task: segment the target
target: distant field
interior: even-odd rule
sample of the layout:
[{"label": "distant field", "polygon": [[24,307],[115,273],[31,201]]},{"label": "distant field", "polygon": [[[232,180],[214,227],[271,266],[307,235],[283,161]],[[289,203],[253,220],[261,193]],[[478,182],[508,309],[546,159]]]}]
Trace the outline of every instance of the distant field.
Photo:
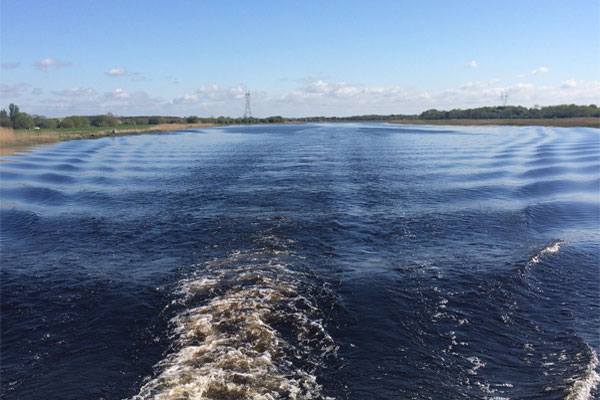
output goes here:
[{"label": "distant field", "polygon": [[545,119],[456,119],[434,120],[393,120],[387,122],[398,124],[433,125],[457,125],[466,126],[489,125],[504,125],[527,126],[542,126],[565,127],[587,127],[600,128],[600,118],[567,118]]}]

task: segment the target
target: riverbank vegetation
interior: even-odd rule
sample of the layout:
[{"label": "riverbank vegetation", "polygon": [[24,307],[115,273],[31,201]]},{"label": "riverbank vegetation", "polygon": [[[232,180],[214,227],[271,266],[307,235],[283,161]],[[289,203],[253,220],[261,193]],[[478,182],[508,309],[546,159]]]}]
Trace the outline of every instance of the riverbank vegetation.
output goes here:
[{"label": "riverbank vegetation", "polygon": [[233,118],[221,116],[216,118],[192,116],[185,117],[167,116],[116,116],[112,114],[84,116],[70,116],[62,118],[49,118],[39,115],[31,115],[20,111],[19,107],[11,103],[8,111],[0,110],[0,126],[5,128],[22,129],[79,129],[83,129],[92,127],[103,128],[109,127],[114,128],[144,126],[156,126],[166,124],[208,124],[215,125],[283,123],[287,121],[282,116],[272,116],[265,118]]},{"label": "riverbank vegetation", "polygon": [[512,106],[484,107],[469,109],[455,109],[448,111],[442,111],[433,109],[417,114],[361,115],[345,117],[311,117],[294,119],[300,122],[386,122],[424,124],[484,125],[534,125],[557,126],[577,126],[600,127],[600,109],[595,105],[584,106],[571,104],[553,106],[528,108],[520,106]]},{"label": "riverbank vegetation", "polygon": [[62,118],[48,118],[38,115],[31,115],[20,111],[18,105],[10,104],[8,110],[0,110],[0,149],[3,155],[19,148],[33,145],[78,139],[87,139],[113,135],[126,135],[187,129],[200,127],[245,124],[271,124],[317,122],[387,122],[403,124],[462,125],[531,125],[573,127],[580,126],[600,128],[600,109],[595,105],[564,105],[527,108],[519,106],[489,107],[443,111],[433,109],[425,111],[420,114],[361,115],[345,117],[323,117],[285,118],[278,116],[263,118],[200,117],[196,116],[181,117],[163,116],[116,116],[112,114],[84,116],[70,116]]}]

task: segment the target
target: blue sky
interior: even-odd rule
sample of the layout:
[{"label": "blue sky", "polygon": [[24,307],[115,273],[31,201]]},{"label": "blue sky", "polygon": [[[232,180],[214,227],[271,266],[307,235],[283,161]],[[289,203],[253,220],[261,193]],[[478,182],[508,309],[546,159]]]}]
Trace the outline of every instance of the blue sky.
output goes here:
[{"label": "blue sky", "polygon": [[448,109],[501,104],[500,93],[509,92],[509,104],[530,106],[566,103],[591,104],[600,101],[600,1],[521,1],[264,1],[142,1],[0,0],[1,35],[0,106],[16,102],[24,112],[55,116],[112,112],[117,115],[219,115],[240,116],[244,109],[244,90],[251,90],[253,111],[256,116],[281,115],[288,116],[417,113],[429,108]]}]

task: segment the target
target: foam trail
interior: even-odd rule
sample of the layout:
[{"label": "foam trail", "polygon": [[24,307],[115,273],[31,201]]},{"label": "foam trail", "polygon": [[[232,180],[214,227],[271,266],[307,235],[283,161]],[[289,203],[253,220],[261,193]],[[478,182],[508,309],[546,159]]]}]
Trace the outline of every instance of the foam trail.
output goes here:
[{"label": "foam trail", "polygon": [[157,375],[146,382],[134,399],[239,399],[266,400],[283,398],[296,399],[322,399],[321,388],[316,379],[315,372],[326,357],[334,356],[337,349],[324,327],[317,308],[309,298],[303,295],[307,279],[303,274],[292,270],[282,262],[273,258],[273,251],[268,257],[258,252],[238,252],[225,259],[210,263],[202,275],[181,282],[179,301],[185,309],[171,320],[174,338],[173,352],[156,365]]},{"label": "foam trail", "polygon": [[580,378],[573,381],[567,392],[566,400],[587,400],[592,399],[592,391],[600,382],[600,376],[597,371],[599,363],[598,357],[595,351],[588,346],[588,349],[591,354],[590,361],[584,373]]}]

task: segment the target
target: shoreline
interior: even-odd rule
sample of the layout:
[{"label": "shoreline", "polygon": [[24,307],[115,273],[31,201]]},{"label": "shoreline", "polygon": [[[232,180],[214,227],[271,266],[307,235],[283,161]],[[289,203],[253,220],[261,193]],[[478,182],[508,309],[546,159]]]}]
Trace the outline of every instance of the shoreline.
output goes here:
[{"label": "shoreline", "polygon": [[217,126],[211,123],[187,123],[185,124],[164,124],[143,126],[138,128],[132,126],[128,126],[123,128],[115,127],[108,127],[77,129],[56,129],[24,130],[15,130],[8,128],[0,128],[0,156],[8,156],[20,151],[25,151],[33,146],[58,143],[65,141],[85,139],[96,139],[106,137],[113,137],[165,132],[196,128],[209,127]]},{"label": "shoreline", "polygon": [[[52,144],[65,141],[85,139],[96,139],[104,137],[111,137],[165,132],[197,128],[221,126],[229,126],[212,123],[194,123],[172,124],[167,123],[156,125],[148,125],[140,127],[130,126],[120,128],[116,127],[73,129],[14,130],[9,128],[0,128],[0,156],[9,156],[37,145]],[[321,123],[384,123],[404,125],[459,126],[534,126],[557,127],[587,127],[600,129],[600,118],[589,117],[591,118],[564,118],[542,119],[460,119],[426,120],[416,119],[412,120],[362,121],[345,120],[341,119],[337,121],[322,121]],[[293,121],[285,121],[284,124],[303,124],[309,122]]]}]

